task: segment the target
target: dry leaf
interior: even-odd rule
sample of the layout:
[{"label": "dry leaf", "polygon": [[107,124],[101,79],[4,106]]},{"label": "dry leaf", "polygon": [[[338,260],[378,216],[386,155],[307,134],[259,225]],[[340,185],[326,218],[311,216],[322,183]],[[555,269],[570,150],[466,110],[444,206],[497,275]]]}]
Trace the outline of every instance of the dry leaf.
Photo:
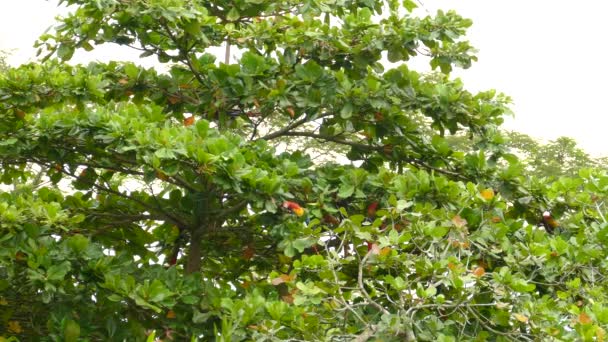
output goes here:
[{"label": "dry leaf", "polygon": [[497,302],[496,304],[496,308],[500,309],[504,309],[508,307],[510,305],[507,303],[501,302]]},{"label": "dry leaf", "polygon": [[281,295],[281,300],[282,300],[287,303],[289,304],[293,304],[294,300],[293,296],[290,294],[282,296]]},{"label": "dry leaf", "polygon": [[121,85],[125,85],[129,83],[129,80],[127,78],[123,78],[119,80],[118,79],[118,83]]},{"label": "dry leaf", "polygon": [[166,315],[167,318],[172,319],[176,318],[176,315],[174,311],[173,310],[169,310]]},{"label": "dry leaf", "polygon": [[451,221],[457,228],[461,228],[465,227],[467,223],[466,219],[461,218],[459,215],[457,215],[453,217]]},{"label": "dry leaf", "polygon": [[275,286],[286,282],[290,282],[294,280],[295,278],[295,276],[291,276],[286,274],[283,274],[278,277],[272,280],[271,283],[271,284]]},{"label": "dry leaf", "polygon": [[295,117],[295,112],[293,108],[294,107],[287,107],[286,110],[292,119],[293,118]]},{"label": "dry leaf", "polygon": [[485,269],[482,267],[478,267],[473,270],[473,275],[477,277],[478,278],[482,277],[485,273]]},{"label": "dry leaf", "polygon": [[377,255],[380,254],[380,249],[377,243],[373,243],[369,244],[368,242],[368,252],[373,255]]},{"label": "dry leaf", "polygon": [[191,126],[195,121],[195,117],[193,116],[192,116],[185,118],[183,121],[184,126],[189,127],[187,126]]},{"label": "dry leaf", "polygon": [[592,323],[593,321],[591,317],[587,314],[585,312],[581,312],[578,317],[578,322],[583,325],[587,325]]}]

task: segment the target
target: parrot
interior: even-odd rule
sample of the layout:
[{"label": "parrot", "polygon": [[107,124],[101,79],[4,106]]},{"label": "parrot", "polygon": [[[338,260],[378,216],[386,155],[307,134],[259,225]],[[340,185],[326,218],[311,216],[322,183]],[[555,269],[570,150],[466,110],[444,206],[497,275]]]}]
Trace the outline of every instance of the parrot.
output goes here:
[{"label": "parrot", "polygon": [[283,207],[289,210],[299,217],[301,217],[303,214],[304,216],[304,208],[303,208],[297,203],[290,201],[284,201],[283,203]]}]

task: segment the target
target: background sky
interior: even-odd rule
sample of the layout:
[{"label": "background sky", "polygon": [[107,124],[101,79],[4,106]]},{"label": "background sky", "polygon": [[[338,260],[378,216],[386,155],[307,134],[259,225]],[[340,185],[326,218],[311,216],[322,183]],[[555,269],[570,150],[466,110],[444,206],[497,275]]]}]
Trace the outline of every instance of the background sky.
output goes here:
[{"label": "background sky", "polygon": [[[604,18],[608,10],[608,2],[597,0],[582,0],[576,1],[551,0],[421,0],[421,12],[435,13],[437,9],[453,9],[463,16],[474,21],[468,35],[470,41],[478,50],[479,61],[467,70],[454,72],[454,76],[462,78],[471,91],[496,89],[512,97],[515,102],[512,107],[515,117],[507,120],[505,127],[544,140],[550,140],[562,136],[572,137],[588,152],[596,156],[608,156],[608,85],[608,47],[605,36],[608,32],[608,21]],[[10,52],[9,62],[14,65],[35,59],[35,51],[32,46],[37,37],[53,24],[55,16],[65,13],[65,9],[57,8],[57,0],[0,0],[0,49]],[[86,62],[91,60],[126,59],[137,58],[139,53],[125,49],[104,47],[96,48],[92,53],[80,52],[75,55],[74,62]],[[152,66],[155,59],[149,58],[140,64]]]}]

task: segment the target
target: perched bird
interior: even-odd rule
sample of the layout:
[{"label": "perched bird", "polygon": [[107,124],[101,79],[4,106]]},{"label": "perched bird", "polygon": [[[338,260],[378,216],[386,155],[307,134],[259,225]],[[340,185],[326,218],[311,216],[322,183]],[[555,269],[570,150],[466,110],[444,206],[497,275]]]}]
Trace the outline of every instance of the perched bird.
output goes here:
[{"label": "perched bird", "polygon": [[544,211],[542,217],[542,224],[545,229],[548,233],[553,234],[555,229],[559,226],[559,223],[552,217],[550,212],[548,211]]},{"label": "perched bird", "polygon": [[283,203],[283,207],[289,210],[299,217],[303,215],[304,213],[304,208],[303,208],[297,203],[290,201],[284,201]]}]

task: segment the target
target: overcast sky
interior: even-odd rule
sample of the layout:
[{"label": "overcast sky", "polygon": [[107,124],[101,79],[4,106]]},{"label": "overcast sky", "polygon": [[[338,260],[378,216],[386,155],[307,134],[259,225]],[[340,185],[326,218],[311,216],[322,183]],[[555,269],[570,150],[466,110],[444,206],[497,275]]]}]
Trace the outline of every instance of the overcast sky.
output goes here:
[{"label": "overcast sky", "polygon": [[[608,119],[608,66],[608,47],[605,36],[608,32],[608,21],[604,18],[608,10],[608,2],[600,0],[567,1],[563,0],[422,0],[425,9],[434,14],[437,9],[454,9],[463,16],[472,19],[474,23],[468,34],[469,39],[478,50],[479,61],[468,70],[456,72],[455,76],[463,78],[467,87],[472,90],[496,89],[510,95],[514,101],[513,110],[516,118],[507,120],[506,127],[546,140],[554,139],[560,136],[574,137],[584,149],[595,155],[608,155],[607,129]],[[11,50],[9,62],[15,65],[34,59],[33,41],[54,22],[54,17],[60,13],[56,0],[0,0],[0,50]],[[81,53],[75,56],[77,61],[135,58],[139,53],[127,53],[123,50],[105,48],[95,50],[87,56]],[[151,66],[154,60],[148,59],[145,64]]]}]

